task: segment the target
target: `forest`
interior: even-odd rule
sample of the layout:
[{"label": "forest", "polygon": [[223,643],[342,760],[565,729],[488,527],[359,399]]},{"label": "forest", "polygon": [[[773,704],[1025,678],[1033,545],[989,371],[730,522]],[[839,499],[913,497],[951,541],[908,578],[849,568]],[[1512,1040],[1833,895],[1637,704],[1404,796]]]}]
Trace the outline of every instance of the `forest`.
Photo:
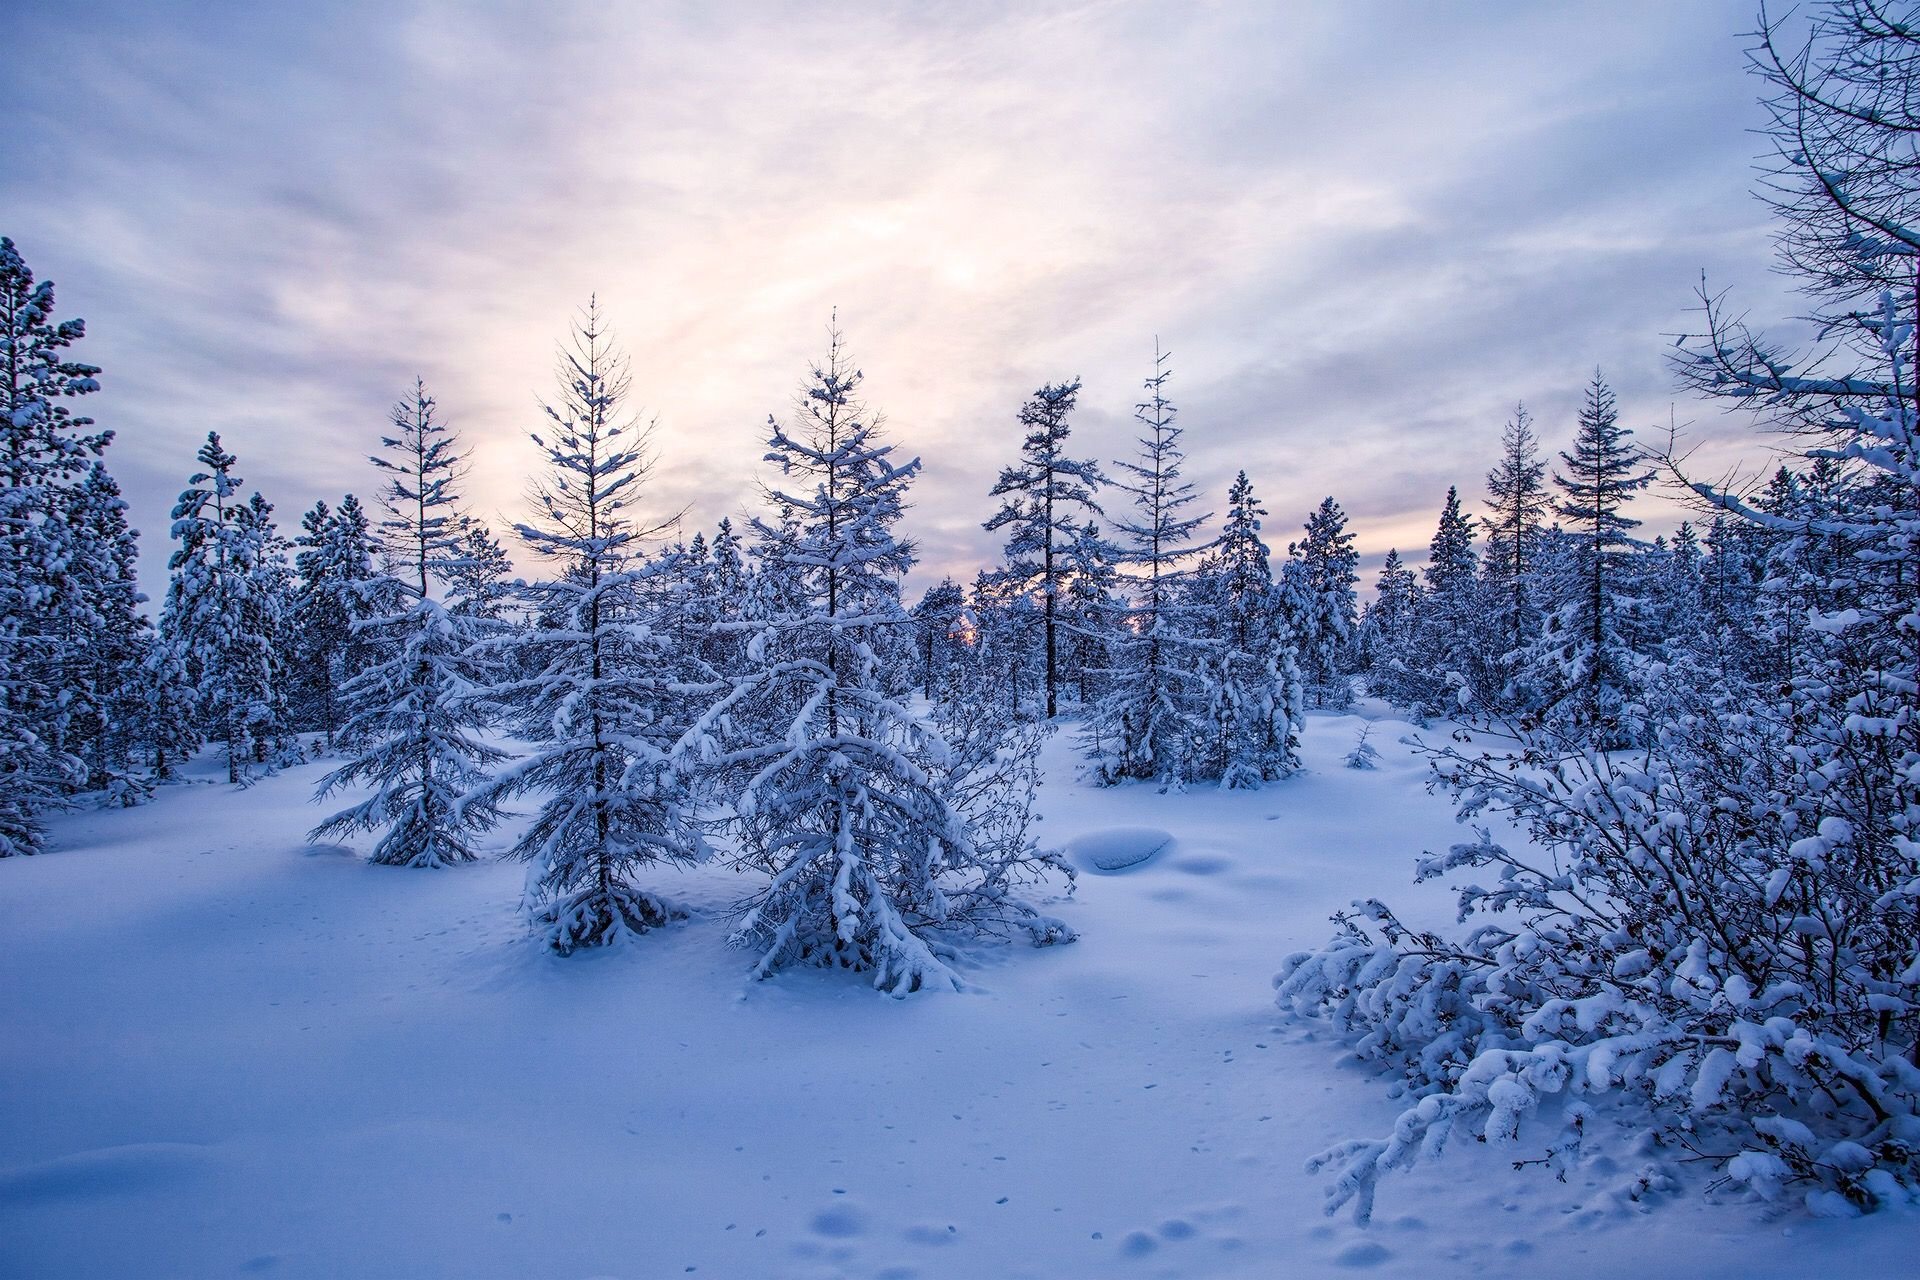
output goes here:
[{"label": "forest", "polygon": [[[1145,796],[1168,813],[1201,793],[1248,793],[1282,812],[1310,772],[1302,741],[1343,726],[1319,760],[1363,775],[1397,750],[1453,809],[1464,839],[1408,860],[1449,911],[1397,910],[1394,886],[1355,878],[1321,937],[1273,936],[1274,1014],[1341,1043],[1393,1099],[1378,1136],[1344,1136],[1311,1160],[1329,1207],[1367,1224],[1384,1177],[1454,1145],[1504,1145],[1523,1177],[1563,1181],[1620,1134],[1642,1143],[1635,1203],[1686,1188],[1813,1218],[1910,1211],[1920,1193],[1920,186],[1920,24],[1875,0],[1837,0],[1799,46],[1764,25],[1750,53],[1771,123],[1761,187],[1784,270],[1814,313],[1783,342],[1711,291],[1667,357],[1675,393],[1751,419],[1750,463],[1736,475],[1698,474],[1685,433],[1623,421],[1605,371],[1595,371],[1573,423],[1538,423],[1523,402],[1487,430],[1483,471],[1446,487],[1427,547],[1395,547],[1369,582],[1339,494],[1276,518],[1248,470],[1209,494],[1185,475],[1206,423],[1182,424],[1172,350],[1143,363],[1130,453],[1100,459],[1074,435],[1083,382],[1066,369],[990,427],[1001,470],[976,511],[999,560],[910,595],[903,583],[926,551],[907,531],[920,456],[863,397],[857,320],[831,317],[785,408],[741,434],[741,513],[694,532],[651,491],[674,437],[641,410],[650,378],[619,341],[610,297],[582,304],[519,451],[531,481],[523,509],[490,523],[465,492],[473,448],[419,380],[368,430],[364,483],[291,519],[243,477],[266,441],[207,431],[164,527],[138,531],[112,471],[115,431],[87,415],[107,371],[87,363],[87,332],[10,238],[1,241],[0,859],[71,860],[59,835],[78,812],[121,823],[207,781],[238,795],[292,776],[311,797],[305,841],[383,866],[451,876],[496,858],[525,865],[517,946],[576,965],[605,948],[641,955],[676,933],[718,930],[752,979],[820,968],[914,1004],[999,981],[1010,947],[1065,947],[1090,928],[1072,909],[1087,867],[1040,821],[1051,758],[1089,795]],[[677,886],[699,867],[725,869],[737,891],[722,909],[688,904]],[[1651,491],[1683,497],[1686,516],[1650,538],[1637,505]],[[168,545],[164,593],[149,601],[137,574],[141,539]]]}]

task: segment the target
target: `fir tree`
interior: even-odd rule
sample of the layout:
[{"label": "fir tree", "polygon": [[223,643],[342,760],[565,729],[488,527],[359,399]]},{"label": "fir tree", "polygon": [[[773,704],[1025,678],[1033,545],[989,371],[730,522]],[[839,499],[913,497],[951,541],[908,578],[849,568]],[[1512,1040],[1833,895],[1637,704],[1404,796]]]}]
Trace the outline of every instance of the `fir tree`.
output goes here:
[{"label": "fir tree", "polygon": [[1330,496],[1308,517],[1303,540],[1289,546],[1289,562],[1283,572],[1283,595],[1300,648],[1302,665],[1315,705],[1342,707],[1351,699],[1345,674],[1357,621],[1356,587],[1358,558],[1353,535],[1346,530],[1347,515]]},{"label": "fir tree", "polygon": [[1184,457],[1175,406],[1166,398],[1169,354],[1156,349],[1154,373],[1144,384],[1149,394],[1134,414],[1146,433],[1139,440],[1139,461],[1116,463],[1125,477],[1116,486],[1132,497],[1132,514],[1115,519],[1122,564],[1126,566],[1130,606],[1115,636],[1111,687],[1090,716],[1081,738],[1103,782],[1155,778],[1177,786],[1187,774],[1194,745],[1205,733],[1210,662],[1195,636],[1191,609],[1179,589],[1194,556],[1203,550],[1197,531],[1211,516],[1186,514],[1198,493],[1180,474]]},{"label": "fir tree", "polygon": [[233,513],[242,537],[249,546],[251,587],[244,610],[249,626],[262,638],[267,661],[263,678],[257,683],[255,696],[246,709],[246,728],[255,766],[270,767],[299,761],[300,753],[288,695],[294,580],[286,543],[273,519],[273,506],[257,491]]},{"label": "fir tree", "polygon": [[1389,549],[1376,580],[1374,598],[1366,608],[1356,635],[1356,655],[1368,674],[1369,688],[1377,695],[1402,704],[1407,701],[1401,684],[1419,597],[1418,577],[1403,562],[1396,549]]},{"label": "fir tree", "polygon": [[210,432],[196,456],[204,470],[193,474],[174,509],[172,532],[177,545],[169,560],[170,579],[160,624],[170,663],[177,664],[186,686],[197,691],[199,712],[225,746],[229,782],[241,782],[253,753],[251,731],[270,726],[276,658],[271,627],[263,625],[263,615],[273,604],[259,595],[266,584],[260,562],[266,549],[262,531],[237,496],[243,481],[232,472],[238,460],[223,448],[218,434]]},{"label": "fir tree", "polygon": [[546,460],[534,519],[517,527],[529,552],[562,572],[528,586],[533,607],[556,625],[519,631],[511,640],[515,669],[529,673],[494,688],[490,698],[507,708],[514,729],[533,749],[484,792],[491,803],[539,789],[547,798],[511,854],[532,864],[528,894],[536,928],[547,946],[564,955],[584,947],[616,944],[686,914],[667,899],[633,882],[636,873],[693,862],[703,853],[686,773],[675,765],[674,752],[691,719],[693,697],[716,686],[700,678],[692,648],[674,642],[675,620],[645,606],[650,598],[671,610],[678,598],[656,589],[675,570],[674,558],[644,565],[641,547],[676,518],[644,524],[634,510],[652,466],[647,444],[653,425],[638,421],[626,406],[632,387],[629,361],[608,332],[594,299],[580,315],[558,358],[558,396],[543,406],[548,422],[533,438]]},{"label": "fir tree", "polygon": [[365,668],[370,658],[370,638],[357,633],[358,626],[370,618],[376,579],[375,548],[366,514],[355,495],[347,494],[336,511],[319,501],[304,517],[293,566],[298,583],[292,607],[292,647],[294,680],[300,704],[300,722],[324,732],[327,749],[333,749],[343,717],[339,688],[353,673]]},{"label": "fir tree", "polygon": [[1081,384],[1077,380],[1043,386],[1022,406],[1018,419],[1027,430],[1020,465],[1004,468],[990,495],[1007,498],[998,512],[983,525],[987,531],[1007,530],[1005,573],[1010,586],[1019,591],[1039,591],[1043,616],[1045,718],[1052,719],[1058,710],[1060,603],[1067,577],[1067,545],[1074,536],[1074,515],[1098,514],[1097,490],[1106,480],[1093,460],[1066,457],[1065,444],[1070,433],[1067,421],[1074,409]]},{"label": "fir tree", "polygon": [[464,475],[464,455],[418,379],[413,391],[391,411],[392,434],[382,438],[385,455],[369,458],[385,477],[378,496],[384,515],[378,526],[386,573],[361,589],[371,615],[354,623],[353,638],[368,645],[373,664],[352,676],[340,690],[349,717],[343,734],[358,754],[323,778],[315,793],[316,802],[349,787],[371,785],[369,796],[314,827],[309,840],[363,831],[380,833],[369,860],[384,865],[437,869],[475,859],[468,832],[492,822],[495,812],[488,801],[466,804],[466,795],[485,781],[487,768],[506,756],[474,735],[484,722],[467,669],[468,630],[435,593],[463,554],[456,487]]},{"label": "fir tree", "polygon": [[74,637],[75,746],[81,749],[87,769],[87,788],[107,794],[115,803],[133,804],[147,795],[147,784],[129,771],[133,740],[140,731],[143,709],[140,682],[135,676],[145,662],[152,643],[152,626],[139,608],[147,599],[139,590],[137,578],[137,534],[130,526],[119,487],[102,463],[94,461],[68,509],[75,563],[87,566],[81,629]]},{"label": "fir tree", "polygon": [[945,578],[929,590],[912,611],[922,658],[922,695],[930,701],[934,698],[935,680],[951,664],[954,626],[966,606],[965,592],[950,578]]},{"label": "fir tree", "polygon": [[1484,667],[1479,633],[1482,615],[1473,525],[1461,512],[1457,489],[1449,486],[1430,548],[1407,652],[1408,682],[1402,695],[1424,708],[1443,712],[1471,704],[1474,692],[1484,689],[1490,676]]},{"label": "fir tree", "polygon": [[1197,745],[1193,777],[1219,781],[1222,787],[1252,789],[1298,770],[1298,732],[1302,719],[1302,688],[1291,633],[1282,614],[1269,563],[1269,550],[1260,538],[1262,509],[1243,470],[1230,487],[1227,517],[1218,544],[1191,583],[1191,598],[1198,610],[1201,634],[1212,644],[1207,733]]},{"label": "fir tree", "polygon": [[1480,521],[1486,530],[1484,577],[1498,623],[1497,640],[1503,664],[1509,671],[1522,650],[1540,633],[1540,603],[1536,589],[1540,535],[1552,503],[1545,483],[1549,465],[1540,456],[1540,445],[1525,406],[1518,405],[1500,435],[1500,461],[1486,476],[1487,513]]},{"label": "fir tree", "polygon": [[1631,732],[1620,720],[1637,684],[1634,659],[1622,634],[1622,612],[1626,608],[1622,561],[1637,545],[1629,533],[1641,523],[1623,513],[1634,494],[1648,485],[1653,474],[1627,440],[1632,431],[1619,426],[1613,394],[1597,371],[1587,390],[1572,451],[1560,453],[1563,470],[1552,477],[1561,495],[1554,505],[1577,549],[1576,577],[1561,584],[1557,633],[1549,639],[1562,716],[1601,743],[1618,744]]},{"label": "fir tree", "polygon": [[74,685],[94,637],[88,625],[94,602],[85,580],[93,566],[78,557],[70,510],[75,488],[110,440],[111,433],[89,431],[93,420],[75,413],[71,401],[98,389],[98,368],[67,358],[65,351],[85,335],[83,320],[54,321],[53,283],[37,281],[10,239],[0,237],[0,856],[37,852],[42,834],[39,815],[83,779],[85,768],[69,744]]},{"label": "fir tree", "polygon": [[447,600],[449,610],[458,616],[480,624],[499,624],[507,621],[514,593],[512,585],[512,564],[507,552],[486,523],[470,516],[460,520],[461,554],[447,565],[446,574],[449,585]]},{"label": "fir tree", "polygon": [[1078,526],[1065,551],[1068,587],[1061,606],[1062,656],[1063,680],[1072,681],[1081,708],[1093,707],[1108,686],[1104,672],[1110,668],[1116,629],[1125,612],[1117,563],[1120,554],[1093,521]]},{"label": "fir tree", "polygon": [[693,739],[731,804],[731,829],[744,863],[771,877],[747,904],[734,938],[759,952],[759,975],[793,963],[871,972],[875,986],[892,994],[960,984],[944,955],[951,935],[1018,928],[1040,943],[1070,936],[1010,891],[1029,868],[1044,868],[1029,840],[1002,841],[981,825],[990,815],[968,808],[951,771],[955,756],[934,729],[881,687],[874,644],[876,631],[905,623],[898,581],[913,561],[912,547],[893,533],[918,461],[899,463],[857,396],[860,379],[835,328],[825,360],[813,367],[791,426],[770,420],[767,458],[779,475],[767,494],[771,518],[754,521],[761,577],[779,582],[749,649],[749,668],[702,718]]}]

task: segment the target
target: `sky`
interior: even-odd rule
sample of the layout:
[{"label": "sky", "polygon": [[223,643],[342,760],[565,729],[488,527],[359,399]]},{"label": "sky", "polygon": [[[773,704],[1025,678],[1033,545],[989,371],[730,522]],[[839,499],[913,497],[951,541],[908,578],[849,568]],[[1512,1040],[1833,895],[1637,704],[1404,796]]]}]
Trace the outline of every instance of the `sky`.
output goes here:
[{"label": "sky", "polygon": [[[1797,301],[1773,270],[1768,213],[1752,195],[1762,116],[1742,54],[1755,0],[1580,3],[858,4],[95,4],[8,0],[7,73],[0,82],[0,226],[89,332],[78,354],[105,370],[89,411],[118,434],[109,457],[144,535],[146,590],[162,589],[168,509],[213,429],[291,529],[314,500],[378,487],[366,457],[417,374],[472,452],[468,506],[501,529],[521,518],[557,342],[592,295],[634,358],[634,407],[659,421],[643,516],[685,515],[685,534],[755,507],[768,414],[785,415],[835,313],[900,452],[924,459],[905,528],[922,549],[914,586],[994,562],[988,489],[1019,448],[1019,403],[1042,383],[1084,379],[1072,446],[1102,460],[1131,455],[1140,385],[1165,347],[1193,479],[1218,511],[1235,470],[1250,472],[1278,553],[1323,496],[1342,503],[1370,567],[1393,545],[1420,560],[1448,485],[1477,503],[1505,421],[1523,401],[1552,449],[1568,444],[1583,387],[1599,368],[1617,392],[1624,422],[1651,443],[1679,422],[1704,472],[1765,454],[1749,425],[1679,391],[1667,361],[1703,277],[1762,321],[1795,314]],[[1670,496],[1640,502],[1652,531],[1680,518]]]}]

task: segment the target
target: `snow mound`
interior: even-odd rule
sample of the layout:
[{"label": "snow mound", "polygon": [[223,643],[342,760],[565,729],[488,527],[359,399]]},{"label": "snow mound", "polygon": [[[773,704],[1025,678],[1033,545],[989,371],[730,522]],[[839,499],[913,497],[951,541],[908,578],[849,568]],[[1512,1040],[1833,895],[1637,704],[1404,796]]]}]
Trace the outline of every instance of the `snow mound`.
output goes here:
[{"label": "snow mound", "polygon": [[1132,870],[1143,865],[1172,845],[1174,837],[1165,830],[1146,827],[1117,827],[1086,833],[1068,842],[1065,849],[1076,865],[1086,870],[1103,873],[1117,873]]}]

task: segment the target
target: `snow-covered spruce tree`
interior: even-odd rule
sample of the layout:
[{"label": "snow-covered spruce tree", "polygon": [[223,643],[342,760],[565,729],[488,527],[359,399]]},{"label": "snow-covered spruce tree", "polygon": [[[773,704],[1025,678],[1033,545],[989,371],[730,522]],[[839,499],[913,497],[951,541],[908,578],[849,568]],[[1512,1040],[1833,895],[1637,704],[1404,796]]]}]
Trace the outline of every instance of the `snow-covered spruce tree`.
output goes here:
[{"label": "snow-covered spruce tree", "polygon": [[475,736],[485,722],[467,667],[471,636],[463,621],[442,603],[450,567],[464,557],[456,487],[464,475],[464,455],[419,380],[391,414],[392,434],[381,438],[386,453],[369,458],[384,477],[378,496],[384,515],[377,528],[385,574],[354,589],[368,605],[368,615],[354,622],[353,641],[365,645],[372,664],[352,675],[339,690],[347,717],[342,735],[356,755],[322,779],[315,793],[316,803],[349,787],[369,786],[370,795],[315,826],[308,839],[332,838],[356,832],[380,832],[369,859],[380,865],[439,868],[474,860],[469,833],[490,823],[495,812],[487,802],[464,802],[506,754]]},{"label": "snow-covered spruce tree", "polygon": [[700,661],[715,674],[725,676],[739,673],[745,666],[745,650],[750,630],[743,625],[749,614],[755,579],[730,518],[721,518],[708,545],[707,563],[699,584],[701,593],[690,628]]},{"label": "snow-covered spruce tree", "polygon": [[195,457],[205,470],[194,473],[173,510],[172,536],[177,544],[169,560],[170,579],[160,622],[163,648],[196,697],[199,716],[225,745],[229,782],[238,783],[247,775],[254,755],[252,731],[270,727],[276,659],[272,646],[275,629],[267,615],[277,602],[261,594],[265,585],[260,562],[265,549],[261,530],[237,496],[243,481],[232,472],[238,460],[223,448],[218,434],[211,432]]},{"label": "snow-covered spruce tree", "polygon": [[319,501],[303,518],[294,565],[297,581],[291,613],[292,672],[299,724],[324,733],[327,749],[332,750],[344,718],[339,689],[371,660],[371,637],[355,630],[372,615],[377,576],[374,558],[377,549],[366,513],[354,494],[346,494],[336,511]]},{"label": "snow-covered spruce tree", "polygon": [[922,658],[922,696],[931,702],[935,695],[936,681],[952,663],[957,642],[954,635],[955,625],[966,606],[966,595],[949,576],[928,590],[911,612],[915,622],[916,639]]},{"label": "snow-covered spruce tree", "polygon": [[1170,354],[1156,349],[1154,372],[1144,383],[1149,397],[1137,406],[1135,416],[1145,432],[1139,439],[1138,461],[1116,462],[1123,476],[1114,485],[1132,498],[1132,513],[1115,519],[1115,540],[1124,570],[1128,608],[1113,635],[1109,687],[1089,715],[1080,738],[1097,778],[1109,784],[1135,778],[1179,786],[1189,774],[1195,744],[1207,734],[1211,676],[1207,645],[1197,637],[1193,609],[1181,587],[1194,557],[1206,549],[1197,532],[1212,514],[1186,514],[1198,493],[1180,474],[1184,457],[1175,406],[1166,397]]},{"label": "snow-covered spruce tree", "polygon": [[1633,496],[1650,482],[1654,471],[1628,441],[1633,432],[1620,426],[1612,391],[1597,371],[1585,394],[1572,451],[1560,454],[1563,469],[1552,476],[1560,495],[1554,506],[1577,550],[1572,573],[1554,585],[1558,605],[1549,628],[1536,644],[1535,677],[1550,691],[1546,717],[1603,746],[1621,745],[1636,737],[1634,702],[1639,692],[1641,663],[1623,634],[1625,615],[1636,599],[1627,592],[1627,560],[1638,545],[1629,533],[1641,523],[1623,513]]},{"label": "snow-covered spruce tree", "polygon": [[[1723,516],[1714,557],[1737,558],[1741,543],[1791,537],[1834,541],[1818,590],[1842,607],[1815,606],[1782,679],[1768,687],[1702,665],[1648,701],[1664,711],[1643,743],[1625,751],[1559,750],[1538,735],[1520,763],[1442,751],[1435,761],[1468,816],[1490,811],[1517,822],[1533,847],[1509,848],[1487,832],[1421,864],[1423,877],[1495,868],[1494,886],[1461,889],[1461,911],[1483,919],[1462,941],[1410,929],[1369,901],[1328,949],[1290,958],[1279,984],[1282,1006],[1330,1017],[1353,1032],[1359,1051],[1402,1073],[1416,1099],[1388,1137],[1335,1148],[1333,1200],[1367,1212],[1378,1177],[1464,1130],[1507,1141],[1556,1094],[1610,1098],[1606,1111],[1570,1100],[1563,1114],[1588,1142],[1607,1118],[1636,1133],[1656,1160],[1635,1181],[1656,1186],[1688,1160],[1718,1172],[1715,1187],[1841,1216],[1920,1199],[1920,861],[1913,839],[1920,812],[1920,406],[1916,406],[1913,273],[1920,195],[1910,163],[1920,36],[1861,2],[1815,9],[1808,45],[1782,49],[1779,27],[1763,26],[1756,61],[1774,87],[1783,259],[1823,299],[1825,347],[1789,354],[1752,335],[1708,297],[1705,332],[1684,343],[1677,366],[1687,385],[1749,408],[1809,458],[1841,464],[1817,504],[1787,516],[1708,483],[1691,488]],[[1563,1170],[1581,1154],[1572,1137],[1551,1146],[1548,1163]]]},{"label": "snow-covered spruce tree", "polygon": [[1521,404],[1503,428],[1501,459],[1487,475],[1487,513],[1481,518],[1487,541],[1481,570],[1490,632],[1489,646],[1498,673],[1483,693],[1490,710],[1509,713],[1531,707],[1538,700],[1519,683],[1528,651],[1540,632],[1543,606],[1539,582],[1538,563],[1544,523],[1552,508],[1546,485],[1546,468],[1528,411]]},{"label": "snow-covered spruce tree", "polygon": [[990,496],[1005,498],[1000,510],[983,525],[987,531],[1007,530],[1005,582],[1020,593],[1037,591],[1041,599],[1044,652],[1044,715],[1051,720],[1057,713],[1061,678],[1059,620],[1069,565],[1068,548],[1075,535],[1074,517],[1100,513],[1096,494],[1106,480],[1093,460],[1067,457],[1068,422],[1082,384],[1077,380],[1043,386],[1020,408],[1019,421],[1027,429],[1019,465],[1003,468]]},{"label": "snow-covered spruce tree", "polygon": [[[968,595],[968,612],[974,628],[973,664],[985,685],[1003,692],[1002,705],[1014,718],[1044,718],[1044,644],[1042,634],[1043,614],[1030,595],[1020,590],[1003,568],[980,571]],[[978,689],[967,696],[981,696]]]},{"label": "snow-covered spruce tree", "polygon": [[1067,592],[1060,605],[1063,680],[1071,684],[1080,708],[1091,708],[1107,689],[1103,672],[1112,667],[1111,644],[1125,607],[1116,566],[1118,553],[1094,521],[1077,527],[1065,553],[1068,567]]},{"label": "snow-covered spruce tree", "polygon": [[531,607],[555,625],[517,630],[507,642],[517,653],[509,666],[525,674],[496,686],[489,694],[532,750],[482,793],[491,804],[536,790],[546,799],[511,854],[529,862],[528,901],[537,935],[560,955],[588,947],[618,944],[685,914],[668,899],[634,882],[635,873],[694,862],[703,852],[688,775],[673,759],[697,700],[716,691],[693,646],[673,644],[674,622],[644,604],[650,596],[669,609],[679,602],[648,579],[672,573],[675,561],[643,562],[643,543],[673,524],[674,516],[650,523],[636,519],[634,506],[651,470],[649,431],[629,410],[630,366],[591,299],[558,356],[558,396],[543,406],[549,422],[532,437],[546,459],[534,517],[516,529],[527,550],[559,572],[527,586]]},{"label": "snow-covered spruce tree", "polygon": [[1352,698],[1347,674],[1357,619],[1356,593],[1358,556],[1343,509],[1329,495],[1307,519],[1302,541],[1288,545],[1288,560],[1282,570],[1282,598],[1299,645],[1301,665],[1315,706],[1344,708]]},{"label": "snow-covered spruce tree", "polygon": [[294,577],[288,554],[289,547],[273,519],[273,506],[257,491],[233,513],[244,537],[251,547],[251,588],[248,609],[252,624],[263,638],[269,665],[256,697],[246,710],[246,727],[256,768],[272,769],[303,759],[289,700],[292,610],[294,603]]},{"label": "snow-covered spruce tree", "polygon": [[82,320],[54,321],[53,283],[37,280],[9,238],[0,237],[0,562],[0,856],[37,852],[41,838],[40,814],[83,780],[85,771],[71,738],[74,684],[92,639],[91,564],[78,557],[71,511],[82,478],[110,440],[111,433],[89,431],[93,420],[76,414],[70,401],[98,389],[97,368],[66,358],[66,350],[85,335]]},{"label": "snow-covered spruce tree", "polygon": [[1190,582],[1187,595],[1197,609],[1198,631],[1210,644],[1212,666],[1206,734],[1195,746],[1193,777],[1216,781],[1227,789],[1254,789],[1298,771],[1298,735],[1303,717],[1303,690],[1292,640],[1271,574],[1268,548],[1260,539],[1262,509],[1243,470],[1230,487],[1227,514],[1221,536]]},{"label": "snow-covered spruce tree", "polygon": [[152,646],[152,626],[139,608],[146,600],[137,582],[137,533],[130,527],[119,485],[97,459],[69,502],[68,513],[75,564],[86,566],[71,667],[74,697],[72,741],[87,769],[86,787],[118,805],[136,804],[150,793],[149,783],[130,768],[133,744],[140,731],[144,704],[138,674]]},{"label": "snow-covered spruce tree", "polygon": [[176,780],[178,768],[205,746],[207,736],[187,640],[176,630],[177,618],[172,611],[163,609],[152,644],[139,671],[138,738],[151,761],[151,777],[160,782]]},{"label": "snow-covered spruce tree", "polygon": [[511,559],[486,522],[466,516],[461,522],[461,557],[448,566],[448,607],[458,615],[483,623],[509,623],[514,597]]},{"label": "snow-covered spruce tree", "polygon": [[743,865],[771,877],[746,903],[734,938],[759,953],[758,975],[798,963],[870,972],[875,987],[894,995],[961,984],[950,963],[952,945],[972,935],[1019,932],[1039,945],[1072,937],[1013,890],[1017,881],[1052,867],[1022,834],[1009,834],[995,805],[974,811],[968,798],[979,769],[879,685],[874,632],[908,625],[899,597],[899,579],[912,562],[912,547],[892,532],[918,461],[899,464],[857,395],[860,378],[835,327],[825,359],[813,367],[789,426],[770,420],[767,459],[779,473],[766,492],[771,518],[754,520],[761,576],[780,580],[748,650],[749,668],[701,718],[690,740],[731,807],[729,826]]},{"label": "snow-covered spruce tree", "polygon": [[1395,548],[1390,548],[1375,582],[1375,597],[1366,607],[1356,631],[1355,658],[1367,678],[1368,691],[1391,702],[1407,706],[1412,700],[1405,685],[1410,641],[1419,595],[1418,577],[1406,566]]},{"label": "snow-covered spruce tree", "polygon": [[1456,487],[1449,487],[1433,538],[1406,648],[1406,668],[1400,693],[1404,700],[1421,711],[1448,716],[1480,703],[1489,678],[1489,664],[1484,661],[1481,631],[1482,609],[1472,523],[1462,514]]}]

